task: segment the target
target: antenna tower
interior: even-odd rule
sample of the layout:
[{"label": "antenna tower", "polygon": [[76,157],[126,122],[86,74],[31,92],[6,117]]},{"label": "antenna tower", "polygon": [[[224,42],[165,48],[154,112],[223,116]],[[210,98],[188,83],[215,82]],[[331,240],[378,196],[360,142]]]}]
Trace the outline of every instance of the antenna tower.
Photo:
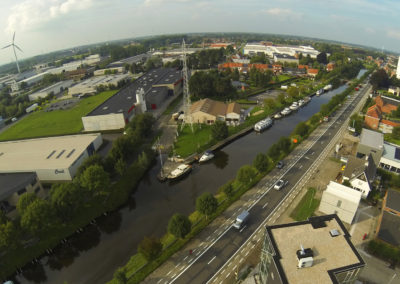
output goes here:
[{"label": "antenna tower", "polygon": [[183,67],[182,71],[183,81],[183,97],[184,111],[185,119],[184,119],[182,124],[182,128],[184,127],[185,123],[190,123],[191,129],[193,133],[193,126],[192,117],[190,112],[191,104],[190,98],[188,81],[189,79],[187,66],[186,57],[186,51],[185,42],[183,38],[182,47]]}]

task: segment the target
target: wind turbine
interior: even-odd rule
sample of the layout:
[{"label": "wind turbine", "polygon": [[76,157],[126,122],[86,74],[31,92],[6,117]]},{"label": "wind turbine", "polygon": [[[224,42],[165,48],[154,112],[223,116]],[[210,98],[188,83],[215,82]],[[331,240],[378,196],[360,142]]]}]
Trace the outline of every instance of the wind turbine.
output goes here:
[{"label": "wind turbine", "polygon": [[2,48],[3,49],[5,49],[12,46],[13,48],[14,53],[17,67],[18,71],[18,73],[20,73],[20,69],[17,56],[15,48],[16,48],[20,51],[22,52],[22,50],[14,43],[15,37],[15,30],[14,32],[12,42],[12,43]]}]

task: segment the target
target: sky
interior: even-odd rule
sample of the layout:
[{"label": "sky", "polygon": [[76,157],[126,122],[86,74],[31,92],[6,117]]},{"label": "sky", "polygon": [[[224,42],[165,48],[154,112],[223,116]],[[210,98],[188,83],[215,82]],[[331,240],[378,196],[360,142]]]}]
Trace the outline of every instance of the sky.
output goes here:
[{"label": "sky", "polygon": [[[58,50],[105,41],[151,35],[202,32],[250,32],[295,35],[347,42],[400,52],[400,1],[394,0],[268,0],[66,0],[0,0],[0,48],[11,43],[14,31],[16,33],[15,42],[24,52],[17,51],[18,58],[25,58]],[[0,49],[0,65],[15,61],[12,48]]]}]

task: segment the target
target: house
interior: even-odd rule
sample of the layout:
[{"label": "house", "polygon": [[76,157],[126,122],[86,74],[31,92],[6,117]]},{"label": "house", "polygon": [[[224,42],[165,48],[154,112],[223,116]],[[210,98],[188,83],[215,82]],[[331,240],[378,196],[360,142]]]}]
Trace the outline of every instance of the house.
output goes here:
[{"label": "house", "polygon": [[360,158],[364,158],[370,154],[371,154],[374,161],[375,165],[379,165],[380,160],[383,152],[383,146],[384,140],[383,135],[382,133],[363,128],[361,132],[360,141],[357,147],[357,150],[356,157]]},{"label": "house", "polygon": [[383,145],[383,152],[380,160],[379,167],[392,172],[396,173],[400,173],[400,146],[390,143],[385,141]]},{"label": "house", "polygon": [[379,219],[377,229],[377,238],[395,246],[400,246],[400,233],[399,235],[400,227],[400,192],[389,189],[386,193],[382,205],[382,213]]},{"label": "house", "polygon": [[375,130],[378,129],[384,133],[391,133],[394,127],[400,126],[400,123],[395,122],[387,119],[383,119],[384,114],[389,114],[393,111],[397,109],[398,105],[400,105],[400,101],[388,97],[382,96],[377,96],[375,99],[376,104],[368,108],[364,120],[365,124],[370,128]]},{"label": "house", "polygon": [[352,224],[354,217],[356,213],[362,196],[362,192],[354,190],[344,185],[337,183],[331,180],[326,189],[323,193],[319,209],[322,213],[327,214],[337,214],[340,219],[345,223]]},{"label": "house", "polygon": [[319,70],[317,69],[308,68],[307,71],[307,75],[314,78],[318,75]]},{"label": "house", "polygon": [[374,181],[376,173],[376,166],[374,162],[371,154],[370,154],[364,158],[359,158],[352,156],[348,157],[348,160],[345,169],[343,173],[343,180],[349,181],[353,189],[361,192],[363,198],[366,198],[372,189],[372,182]]},{"label": "house", "polygon": [[[216,101],[207,98],[196,102],[192,104],[191,109],[190,107],[191,121],[194,123],[202,123],[213,124],[216,120],[225,121],[229,121],[240,122],[240,105],[236,103],[232,103],[226,104],[222,102]],[[187,119],[189,120],[189,115]]]},{"label": "house", "polygon": [[399,96],[400,94],[400,87],[391,86],[388,88],[388,92],[394,95]]},{"label": "house", "polygon": [[335,66],[335,63],[333,62],[331,62],[327,64],[326,67],[326,71],[329,72],[333,70],[334,70]]}]

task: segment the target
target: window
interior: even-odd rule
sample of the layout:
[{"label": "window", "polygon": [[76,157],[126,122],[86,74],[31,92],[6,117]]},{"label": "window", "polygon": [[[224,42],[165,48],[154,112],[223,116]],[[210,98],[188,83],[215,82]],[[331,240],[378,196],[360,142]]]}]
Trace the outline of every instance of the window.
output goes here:
[{"label": "window", "polygon": [[343,201],[339,200],[337,202],[337,207],[340,208],[342,203],[342,202]]}]

